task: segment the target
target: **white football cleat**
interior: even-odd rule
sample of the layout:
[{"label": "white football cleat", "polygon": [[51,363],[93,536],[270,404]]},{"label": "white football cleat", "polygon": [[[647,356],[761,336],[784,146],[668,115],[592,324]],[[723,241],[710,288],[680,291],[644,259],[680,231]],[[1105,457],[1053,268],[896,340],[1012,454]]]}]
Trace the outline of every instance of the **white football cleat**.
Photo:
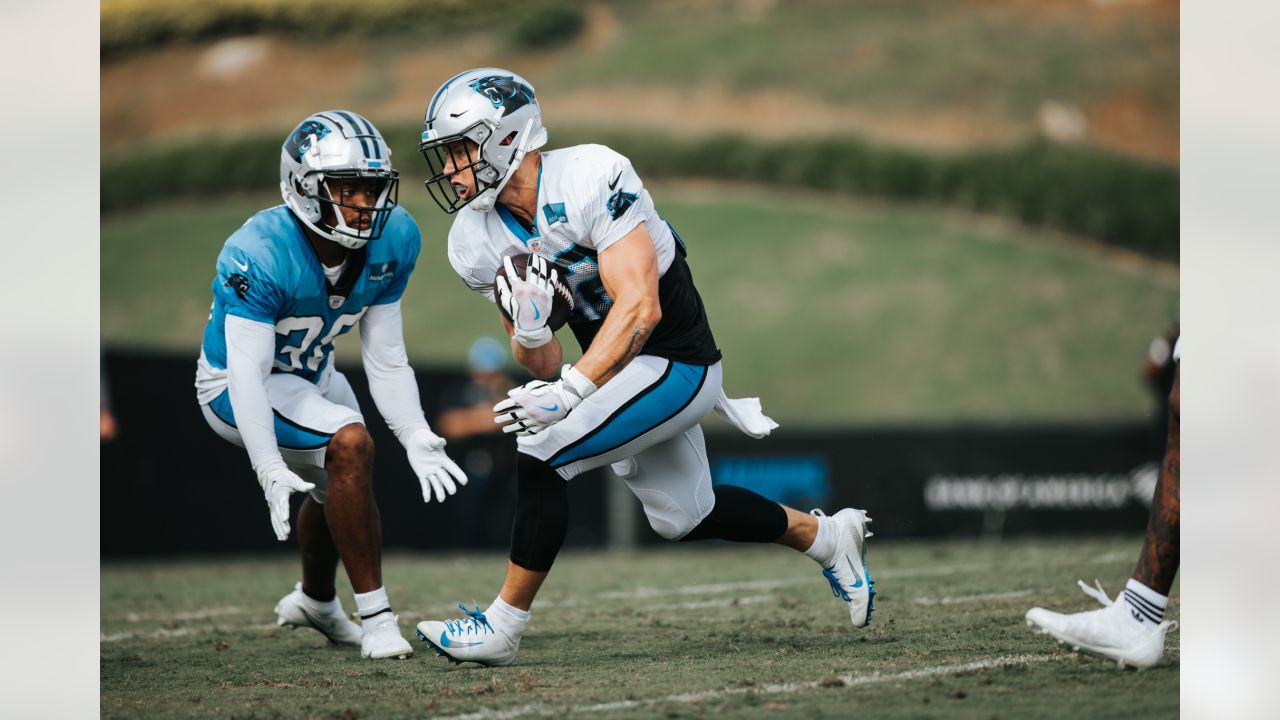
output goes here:
[{"label": "white football cleat", "polygon": [[361,627],[349,619],[341,610],[340,605],[337,613],[319,613],[309,607],[304,598],[301,583],[297,583],[294,590],[279,601],[276,606],[277,622],[278,626],[294,628],[301,627],[312,628],[320,632],[332,643],[336,645],[357,646],[361,644]]},{"label": "white football cleat", "polygon": [[1036,607],[1026,613],[1027,624],[1040,627],[1040,632],[1050,635],[1075,650],[1085,649],[1117,661],[1120,667],[1130,666],[1140,669],[1153,667],[1163,655],[1165,636],[1168,630],[1177,626],[1177,622],[1166,620],[1157,624],[1134,616],[1119,595],[1115,601],[1109,599],[1099,584],[1096,590],[1079,581],[1080,588],[1105,606],[1100,609],[1070,614],[1063,614]]},{"label": "white football cleat", "polygon": [[363,657],[373,659],[397,658],[402,659],[412,656],[413,650],[409,642],[402,636],[398,623],[398,616],[389,611],[387,611],[363,620],[361,644],[361,653]]},{"label": "white football cleat", "polygon": [[[875,581],[870,575],[866,557],[866,539],[874,535],[865,528],[872,521],[861,509],[845,508],[829,518],[835,522],[839,533],[836,552],[832,561],[824,566],[823,574],[829,582],[833,595],[848,603],[852,625],[861,628],[870,623],[874,609]],[[810,513],[817,517],[826,517],[821,510],[815,509]]]},{"label": "white football cleat", "polygon": [[417,626],[417,635],[435,650],[437,655],[443,656],[452,663],[473,662],[488,666],[508,666],[514,662],[519,645],[519,639],[512,640],[504,631],[493,627],[478,606],[475,610],[469,610],[460,602],[458,606],[466,613],[466,617],[441,621],[422,621]]}]

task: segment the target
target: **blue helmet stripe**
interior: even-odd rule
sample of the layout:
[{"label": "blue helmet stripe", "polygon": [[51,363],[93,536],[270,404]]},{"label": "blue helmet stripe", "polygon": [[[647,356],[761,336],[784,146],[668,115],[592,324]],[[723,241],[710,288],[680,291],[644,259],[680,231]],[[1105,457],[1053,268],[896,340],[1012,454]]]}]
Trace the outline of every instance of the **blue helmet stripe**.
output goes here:
[{"label": "blue helmet stripe", "polygon": [[371,138],[371,143],[374,149],[374,155],[376,159],[381,159],[381,152],[378,138],[380,137],[377,132],[370,122],[364,117],[353,113],[352,116],[364,125],[367,130],[368,134]]},{"label": "blue helmet stripe", "polygon": [[[353,126],[353,132],[359,140],[362,148],[363,153],[366,158],[370,157],[370,153],[369,148],[358,123],[351,115],[343,111],[336,111],[336,113],[346,119]],[[375,144],[375,150],[376,148],[376,141]]]},{"label": "blue helmet stripe", "polygon": [[337,130],[341,132],[345,135],[346,133],[345,127],[338,121],[326,115],[322,114],[318,114],[313,117],[322,118],[326,120],[334,126]]}]

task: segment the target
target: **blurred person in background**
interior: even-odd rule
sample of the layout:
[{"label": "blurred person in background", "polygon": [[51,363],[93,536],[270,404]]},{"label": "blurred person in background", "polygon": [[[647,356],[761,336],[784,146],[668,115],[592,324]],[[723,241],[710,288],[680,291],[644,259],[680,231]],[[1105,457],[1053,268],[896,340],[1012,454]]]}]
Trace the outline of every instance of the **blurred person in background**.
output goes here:
[{"label": "blurred person in background", "polygon": [[1103,605],[1102,609],[1070,614],[1063,614],[1036,607],[1026,613],[1027,622],[1066,645],[1100,654],[1116,661],[1120,667],[1148,668],[1156,664],[1163,655],[1165,634],[1178,623],[1163,619],[1180,560],[1180,366],[1180,339],[1174,343],[1170,356],[1175,366],[1168,406],[1169,410],[1167,444],[1152,502],[1145,539],[1136,568],[1121,595],[1111,600],[1096,580],[1096,589],[1078,581],[1082,590]]},{"label": "blurred person in background", "polygon": [[501,435],[501,429],[493,421],[492,405],[506,398],[506,393],[517,385],[511,378],[502,372],[508,350],[498,341],[490,337],[481,337],[474,341],[468,352],[468,381],[445,389],[441,398],[441,410],[435,424],[442,436],[451,441],[461,440],[476,435]]},{"label": "blurred person in background", "polygon": [[494,423],[492,406],[507,397],[506,393],[518,384],[503,371],[509,355],[508,346],[491,337],[481,337],[473,342],[468,353],[468,379],[443,389],[440,401],[440,410],[433,424],[449,442],[451,451],[466,473],[469,481],[467,497],[454,502],[463,502],[458,511],[466,513],[474,512],[474,520],[459,528],[461,544],[477,547],[503,546],[510,536],[510,520],[514,505],[512,490],[516,469],[516,453],[499,426]]},{"label": "blurred person in background", "polygon": [[[335,338],[359,323],[363,363],[375,405],[405,448],[426,500],[445,501],[467,478],[444,452],[445,441],[433,433],[424,417],[415,376],[409,366],[403,340],[400,300],[419,255],[422,237],[413,218],[396,204],[398,180],[384,139],[366,118],[338,109],[309,116],[289,134],[280,152],[280,187],[285,203],[256,214],[228,238],[217,259],[213,307],[205,330],[196,377],[197,400],[208,423],[220,437],[245,448],[264,493],[277,539],[284,541],[290,533],[290,495],[307,492],[297,518],[303,580],[276,605],[278,625],[315,628],[335,644],[358,646],[368,658],[408,657],[413,650],[400,631],[381,577],[381,521],[372,490],[373,444],[350,384],[332,365]],[[340,558],[350,579],[361,624],[351,622],[336,596],[335,579]]]},{"label": "blurred person in background", "polygon": [[104,444],[113,441],[117,434],[117,423],[112,411],[105,366],[100,356],[100,443]]},{"label": "blurred person in background", "polygon": [[[610,464],[643,505],[652,529],[672,541],[713,539],[781,544],[802,552],[819,563],[834,595],[845,603],[853,626],[864,627],[871,619],[874,592],[866,561],[867,516],[852,507],[831,516],[788,508],[741,487],[712,484],[700,421],[713,407],[744,432],[760,438],[777,426],[761,412],[758,399],[729,400],[722,389],[721,357],[687,263],[684,243],[653,206],[653,201],[627,158],[602,145],[583,145],[541,153],[547,137],[533,88],[520,76],[494,67],[462,72],[441,86],[428,104],[419,148],[433,173],[426,186],[439,206],[455,217],[449,237],[449,259],[468,287],[500,306],[514,356],[537,380],[512,390],[493,410],[505,431],[517,433],[517,496],[507,573],[500,592],[485,611],[468,609],[461,619],[419,622],[418,635],[452,661],[506,666],[514,662],[533,602],[565,539],[568,525],[567,481],[588,470]],[[560,365],[564,352],[547,323],[561,272],[575,302],[570,325],[584,353],[576,365]],[[511,255],[532,253],[523,279],[513,269]],[[500,265],[507,277],[494,279]]]},{"label": "blurred person in background", "polygon": [[1170,409],[1170,398],[1177,370],[1177,364],[1173,356],[1173,350],[1181,333],[1179,323],[1176,319],[1163,332],[1152,339],[1142,366],[1142,374],[1145,382],[1155,398],[1152,445],[1154,458],[1162,457],[1167,444]]}]

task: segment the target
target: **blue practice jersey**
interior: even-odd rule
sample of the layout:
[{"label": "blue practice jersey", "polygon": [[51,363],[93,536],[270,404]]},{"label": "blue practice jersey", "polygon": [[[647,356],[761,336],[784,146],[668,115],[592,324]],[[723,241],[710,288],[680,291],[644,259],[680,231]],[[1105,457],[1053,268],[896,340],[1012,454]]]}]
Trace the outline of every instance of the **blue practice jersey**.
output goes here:
[{"label": "blue practice jersey", "polygon": [[208,403],[226,387],[226,356],[225,319],[228,314],[273,325],[276,330],[276,349],[272,371],[295,374],[315,384],[330,363],[335,340],[356,324],[371,305],[392,303],[400,299],[419,254],[422,239],[416,223],[405,209],[396,207],[379,238],[369,242],[362,249],[350,251],[341,277],[334,286],[328,282],[323,267],[288,207],[280,205],[254,215],[227,240],[216,262],[216,275],[212,283],[213,305],[204,336],[196,384],[200,403]]}]

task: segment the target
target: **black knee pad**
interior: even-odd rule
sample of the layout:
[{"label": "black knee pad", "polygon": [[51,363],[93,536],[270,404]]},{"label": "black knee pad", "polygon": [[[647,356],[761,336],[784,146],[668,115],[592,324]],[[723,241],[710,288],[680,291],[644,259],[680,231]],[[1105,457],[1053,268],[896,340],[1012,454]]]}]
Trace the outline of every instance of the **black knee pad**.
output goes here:
[{"label": "black knee pad", "polygon": [[679,540],[684,541],[719,539],[737,542],[773,543],[786,532],[788,523],[785,510],[777,503],[747,489],[729,485],[718,485],[714,487],[715,503],[713,510],[692,530]]},{"label": "black knee pad", "polygon": [[568,518],[567,483],[547,463],[519,452],[517,468],[517,499],[510,546],[510,560],[520,567],[537,572],[549,571],[567,534]]}]

